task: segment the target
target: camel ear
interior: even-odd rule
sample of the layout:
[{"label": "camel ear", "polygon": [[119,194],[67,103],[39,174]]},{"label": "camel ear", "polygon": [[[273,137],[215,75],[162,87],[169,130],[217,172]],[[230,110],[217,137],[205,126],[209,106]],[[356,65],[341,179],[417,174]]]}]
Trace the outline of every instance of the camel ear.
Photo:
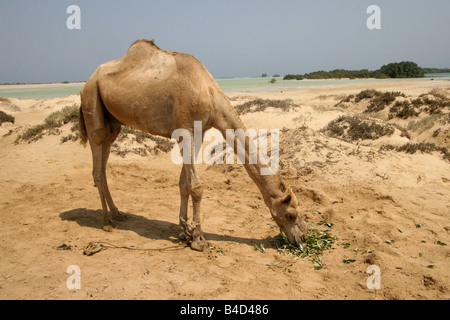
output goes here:
[{"label": "camel ear", "polygon": [[289,194],[282,200],[283,201],[281,202],[286,204],[290,202],[291,200],[291,195]]}]

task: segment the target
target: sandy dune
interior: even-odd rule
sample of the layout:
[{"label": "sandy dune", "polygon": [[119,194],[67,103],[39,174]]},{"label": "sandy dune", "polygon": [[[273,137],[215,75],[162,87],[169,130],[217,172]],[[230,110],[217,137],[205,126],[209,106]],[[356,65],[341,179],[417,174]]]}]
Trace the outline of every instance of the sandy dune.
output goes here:
[{"label": "sandy dune", "polygon": [[[392,136],[378,139],[350,142],[328,136],[319,130],[339,116],[364,112],[360,105],[350,104],[346,108],[334,107],[343,97],[371,88],[381,91],[401,91],[408,97],[416,97],[437,88],[450,97],[450,82],[442,80],[411,80],[308,88],[300,92],[228,93],[234,105],[256,98],[273,99],[291,99],[300,106],[288,112],[271,109],[241,116],[248,128],[280,129],[280,173],[293,188],[299,198],[308,226],[323,220],[331,224],[336,241],[322,256],[324,268],[316,270],[311,262],[278,253],[271,240],[279,233],[255,186],[240,165],[199,165],[199,174],[206,187],[202,203],[203,231],[213,247],[201,253],[186,248],[177,238],[179,201],[178,182],[180,166],[172,163],[169,153],[149,154],[145,157],[132,153],[122,157],[112,153],[108,167],[108,178],[113,197],[120,210],[130,216],[111,233],[102,231],[102,218],[97,189],[93,187],[90,150],[75,142],[60,143],[61,135],[47,135],[35,142],[15,144],[16,137],[28,127],[41,123],[51,113],[68,105],[79,104],[79,96],[43,100],[13,99],[0,105],[0,109],[14,116],[16,124],[4,123],[0,128],[0,251],[0,299],[449,299],[450,164],[440,152],[411,154],[379,149],[382,144],[400,145],[410,141],[430,140],[442,147],[450,147],[448,123],[438,121],[424,132],[412,132],[409,139],[396,131]],[[66,271],[70,265],[78,265],[81,271],[81,289],[68,290],[66,282],[70,275]],[[366,269],[373,264],[380,268],[381,290],[368,289]],[[83,255],[83,247],[97,240],[113,245],[91,256]],[[410,120],[394,120],[404,128]],[[265,252],[254,249],[263,244]],[[61,129],[68,132],[70,124]]]}]

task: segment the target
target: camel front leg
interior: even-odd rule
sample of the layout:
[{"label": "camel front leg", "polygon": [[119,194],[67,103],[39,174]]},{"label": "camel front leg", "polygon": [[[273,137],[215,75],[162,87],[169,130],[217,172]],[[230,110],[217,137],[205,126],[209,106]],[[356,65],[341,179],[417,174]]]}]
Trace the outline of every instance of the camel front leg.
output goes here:
[{"label": "camel front leg", "polygon": [[[202,251],[210,246],[204,237],[201,226],[200,211],[200,207],[203,191],[203,187],[198,177],[194,162],[194,147],[193,140],[192,138],[190,163],[184,163],[181,173],[179,183],[181,199],[180,210],[180,225],[186,239],[190,243],[193,250]],[[193,221],[191,225],[188,224],[188,218],[187,211],[189,196],[192,198],[193,208]]]},{"label": "camel front leg", "polygon": [[179,223],[181,230],[181,232],[178,237],[180,240],[185,241],[191,236],[191,232],[190,227],[188,223],[188,217],[187,210],[188,212],[189,191],[189,187],[186,176],[185,166],[183,165],[181,172],[179,181],[179,185],[181,200],[180,206]]},{"label": "camel front leg", "polygon": [[191,225],[191,231],[190,231],[192,239],[191,248],[198,251],[202,251],[211,246],[204,237],[203,232],[201,227],[200,208],[203,191],[203,186],[198,177],[194,164],[184,164],[185,167],[186,179],[188,183],[189,195],[191,196],[193,207],[193,221]]},{"label": "camel front leg", "polygon": [[192,241],[191,248],[195,250],[202,251],[211,246],[204,237],[203,232],[201,226],[200,212],[200,208],[201,200],[203,192],[203,185],[198,179],[195,172],[195,176],[190,186],[190,194],[192,199],[193,207],[193,215],[192,232],[192,236],[193,240]]}]

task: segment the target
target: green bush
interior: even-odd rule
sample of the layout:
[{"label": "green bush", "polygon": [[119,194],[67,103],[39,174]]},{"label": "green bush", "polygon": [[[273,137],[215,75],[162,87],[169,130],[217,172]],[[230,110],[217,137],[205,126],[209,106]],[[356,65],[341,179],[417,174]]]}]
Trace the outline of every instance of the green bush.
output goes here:
[{"label": "green bush", "polygon": [[333,78],[335,79],[348,78],[352,79],[359,78],[401,78],[424,77],[423,69],[419,67],[416,63],[407,61],[396,63],[391,63],[384,65],[378,70],[370,71],[368,69],[354,70],[334,69],[336,70],[326,71],[321,70],[308,73],[303,74],[305,75],[297,74],[298,75],[288,74],[284,77],[284,80],[290,80],[294,79],[298,80],[307,79],[329,79]]},{"label": "green bush", "polygon": [[297,75],[293,74],[288,74],[282,79],[285,80],[302,80],[305,78],[302,75],[298,74]]},{"label": "green bush", "polygon": [[383,74],[387,75],[391,78],[412,78],[423,77],[425,76],[422,69],[416,63],[409,61],[403,61],[398,63],[390,63],[381,67],[379,71]]}]

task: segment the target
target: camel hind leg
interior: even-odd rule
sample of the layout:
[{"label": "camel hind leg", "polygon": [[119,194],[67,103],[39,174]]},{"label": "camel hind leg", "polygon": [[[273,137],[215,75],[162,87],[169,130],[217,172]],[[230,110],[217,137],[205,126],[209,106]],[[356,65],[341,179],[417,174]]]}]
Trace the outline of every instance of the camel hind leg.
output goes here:
[{"label": "camel hind leg", "polygon": [[117,137],[120,132],[121,127],[121,123],[111,116],[104,106],[96,90],[90,90],[82,94],[82,114],[84,122],[84,126],[92,153],[93,167],[92,173],[95,185],[98,189],[103,211],[103,229],[110,232],[115,225],[112,215],[119,219],[125,218],[118,210],[113,201],[108,187],[106,175],[106,167],[110,152],[111,145]]},{"label": "camel hind leg", "polygon": [[103,160],[102,162],[103,155],[102,144],[99,145],[95,143],[93,143],[89,139],[91,148],[93,161],[93,170],[92,172],[95,186],[98,188],[99,196],[101,201],[103,214],[103,229],[106,231],[112,231],[111,227],[115,226],[110,212],[108,210],[106,198],[106,194],[107,184],[103,177]]},{"label": "camel hind leg", "polygon": [[98,189],[103,211],[103,229],[106,231],[111,231],[116,225],[113,220],[113,216],[118,220],[122,220],[126,217],[119,212],[119,211],[113,200],[109,190],[106,174],[106,166],[109,158],[111,145],[113,143],[120,131],[120,125],[112,126],[108,122],[106,127],[99,130],[104,130],[104,134],[98,134],[105,137],[100,141],[95,141],[89,140],[92,153],[93,163],[93,176],[95,185]]}]

